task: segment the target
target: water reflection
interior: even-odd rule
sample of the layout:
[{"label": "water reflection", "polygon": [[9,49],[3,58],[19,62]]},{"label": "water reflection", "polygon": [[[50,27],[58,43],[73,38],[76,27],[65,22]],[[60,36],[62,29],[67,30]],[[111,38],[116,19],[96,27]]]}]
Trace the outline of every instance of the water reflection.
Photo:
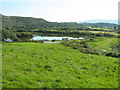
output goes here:
[{"label": "water reflection", "polygon": [[72,40],[85,39],[82,37],[77,38],[69,37],[54,37],[50,36],[52,37],[46,36],[35,36],[31,39],[34,40],[62,40],[64,38],[68,38],[68,40]]}]

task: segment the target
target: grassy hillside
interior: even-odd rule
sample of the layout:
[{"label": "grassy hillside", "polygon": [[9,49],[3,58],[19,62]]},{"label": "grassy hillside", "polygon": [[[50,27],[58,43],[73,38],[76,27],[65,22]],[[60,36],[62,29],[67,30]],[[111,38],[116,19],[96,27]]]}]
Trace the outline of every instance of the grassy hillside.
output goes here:
[{"label": "grassy hillside", "polygon": [[[36,30],[45,30],[49,28],[50,29],[65,30],[89,30],[104,31],[115,31],[114,28],[115,26],[117,30],[117,24],[105,23],[79,23],[81,24],[74,22],[65,22],[61,23],[55,22],[50,22],[45,20],[41,18],[26,17],[14,16],[6,16],[2,15],[2,26],[3,30],[21,31],[30,31],[35,29]],[[103,28],[109,28],[113,30],[105,29]],[[93,28],[94,26],[94,29],[92,29],[87,27],[91,27]]]},{"label": "grassy hillside", "polygon": [[119,58],[120,56],[119,50],[120,46],[118,42],[119,38],[111,37],[112,38],[108,37],[97,37],[95,38],[87,38],[84,40],[71,40],[64,42],[62,42],[63,45],[68,46],[74,49],[76,49],[84,53],[99,55],[103,55],[108,56]]},{"label": "grassy hillside", "polygon": [[60,44],[54,44],[34,43],[3,43],[3,55],[2,53],[3,59],[3,88],[117,88],[118,86],[118,60],[119,59],[110,57],[94,55],[86,54],[82,53],[77,50],[71,48]]},{"label": "grassy hillside", "polygon": [[79,27],[79,29],[81,25],[74,22],[69,23],[69,22],[64,23],[50,22],[47,21],[41,18],[26,17],[14,16],[2,16],[2,26],[3,30],[7,30],[18,31],[30,31],[35,29],[36,30],[44,30],[45,28],[45,30],[49,28],[58,28],[58,30],[61,26],[61,28],[64,27],[62,28],[71,27],[75,27],[73,28]]},{"label": "grassy hillside", "polygon": [[105,38],[101,37],[98,37],[94,39],[95,40],[91,42],[91,41],[86,43],[88,43],[88,44],[97,49],[103,49],[109,51],[113,48],[113,47],[118,46],[119,42],[118,44],[118,38],[114,38],[104,37]]}]

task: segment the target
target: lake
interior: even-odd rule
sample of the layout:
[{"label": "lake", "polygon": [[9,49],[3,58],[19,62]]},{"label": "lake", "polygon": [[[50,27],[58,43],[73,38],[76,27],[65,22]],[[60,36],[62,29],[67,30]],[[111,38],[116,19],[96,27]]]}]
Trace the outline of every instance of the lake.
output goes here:
[{"label": "lake", "polygon": [[62,40],[62,38],[68,38],[68,40],[72,40],[85,39],[82,37],[77,38],[69,37],[60,37],[50,36],[52,37],[48,36],[35,36],[31,39],[34,40]]}]

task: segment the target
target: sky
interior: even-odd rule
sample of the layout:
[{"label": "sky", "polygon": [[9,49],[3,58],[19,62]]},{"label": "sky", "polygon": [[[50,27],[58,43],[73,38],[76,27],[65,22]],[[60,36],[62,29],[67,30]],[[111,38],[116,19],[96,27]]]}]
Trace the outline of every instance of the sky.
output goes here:
[{"label": "sky", "polygon": [[55,22],[74,22],[90,20],[100,19],[107,20],[118,19],[118,4],[119,0],[1,0],[0,3],[0,7],[1,5],[2,9],[0,9],[1,14],[9,16],[20,16],[29,17],[42,18],[48,21]]}]

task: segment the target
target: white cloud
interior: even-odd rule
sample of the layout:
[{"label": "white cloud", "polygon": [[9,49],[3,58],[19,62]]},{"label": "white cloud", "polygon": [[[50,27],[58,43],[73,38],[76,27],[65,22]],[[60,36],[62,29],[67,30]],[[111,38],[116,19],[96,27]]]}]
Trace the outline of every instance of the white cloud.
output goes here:
[{"label": "white cloud", "polygon": [[[25,16],[29,16],[43,18],[49,21],[65,22],[80,21],[96,19],[117,19],[118,17],[118,1],[120,0],[30,0],[28,1],[31,2],[31,1],[38,4],[34,5],[30,6],[32,7],[27,7],[27,4],[25,9],[26,10],[28,11],[26,12],[16,12],[18,16],[18,14]],[[17,1],[25,1],[25,2],[29,0],[23,0],[8,0],[11,1],[15,2]],[[4,1],[9,1],[7,0],[1,0]]]}]

